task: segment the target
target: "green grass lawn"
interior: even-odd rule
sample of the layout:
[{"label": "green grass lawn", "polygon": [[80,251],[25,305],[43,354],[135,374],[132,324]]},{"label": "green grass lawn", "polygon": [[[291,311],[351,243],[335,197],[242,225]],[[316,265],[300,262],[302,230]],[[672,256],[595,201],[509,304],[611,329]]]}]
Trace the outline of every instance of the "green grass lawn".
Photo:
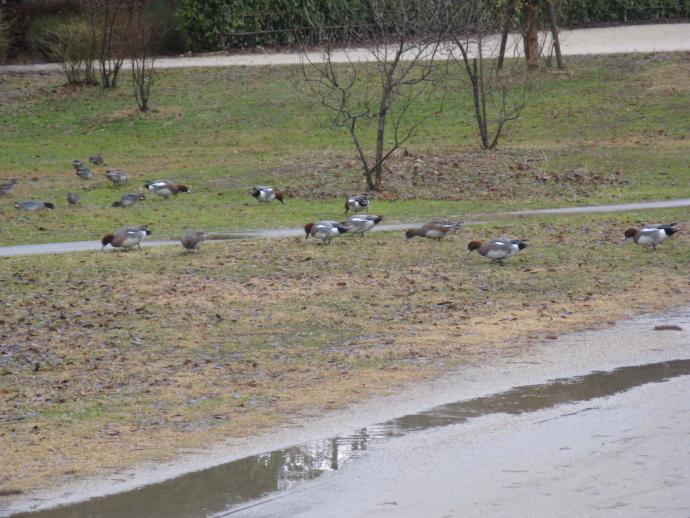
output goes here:
[{"label": "green grass lawn", "polygon": [[[66,88],[58,75],[6,75],[0,79],[0,178],[21,180],[13,195],[0,199],[0,245],[95,238],[122,225],[149,223],[158,237],[179,235],[185,228],[201,228],[211,231],[300,225],[316,219],[341,217],[344,196],[365,190],[347,133],[330,127],[327,113],[294,85],[295,67],[234,67],[218,69],[167,70],[159,72],[153,93],[151,114],[136,114],[125,74],[120,89],[105,92],[97,88]],[[689,60],[679,54],[569,58],[566,73],[544,72],[521,119],[510,126],[497,152],[480,152],[467,88],[448,90],[445,110],[428,121],[393,162],[388,187],[372,204],[372,212],[383,214],[391,221],[527,207],[619,202],[684,197],[690,196]],[[149,198],[135,209],[125,210],[108,208],[122,193],[140,189],[145,180],[166,178],[190,185],[194,193],[169,200]],[[128,187],[113,188],[103,176],[105,167],[92,167],[97,176],[89,182],[78,179],[70,165],[74,158],[84,159],[100,151],[109,166],[125,170],[131,178]],[[287,204],[260,206],[246,193],[253,184],[267,183],[288,191]],[[59,209],[36,214],[17,212],[12,204],[27,199],[53,201]],[[81,207],[68,208],[64,197],[72,190],[82,195]],[[432,95],[422,101],[432,107],[439,100]]]}]

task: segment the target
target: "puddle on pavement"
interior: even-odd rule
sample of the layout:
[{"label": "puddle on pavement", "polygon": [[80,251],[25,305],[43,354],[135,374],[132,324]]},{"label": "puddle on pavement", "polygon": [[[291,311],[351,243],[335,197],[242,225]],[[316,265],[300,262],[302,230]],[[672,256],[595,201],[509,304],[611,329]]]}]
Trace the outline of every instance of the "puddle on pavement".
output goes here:
[{"label": "puddle on pavement", "polygon": [[270,496],[274,492],[288,489],[303,481],[317,478],[327,472],[337,470],[357,458],[362,452],[383,441],[412,432],[461,423],[473,418],[498,413],[517,414],[536,411],[567,403],[581,402],[622,392],[648,383],[661,382],[676,377],[690,374],[690,359],[685,359],[616,369],[612,371],[594,372],[583,376],[553,380],[543,384],[517,387],[500,393],[438,406],[426,411],[397,418],[362,429],[354,433],[259,454],[134,490],[45,511],[17,515],[24,516],[54,518],[144,516],[148,518],[177,516],[226,516],[242,509],[249,502]]}]

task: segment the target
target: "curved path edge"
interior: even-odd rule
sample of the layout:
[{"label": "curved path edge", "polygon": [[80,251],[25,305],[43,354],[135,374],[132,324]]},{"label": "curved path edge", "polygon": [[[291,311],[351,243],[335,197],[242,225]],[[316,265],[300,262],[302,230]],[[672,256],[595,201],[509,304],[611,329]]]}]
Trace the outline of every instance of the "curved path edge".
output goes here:
[{"label": "curved path edge", "polygon": [[[579,214],[612,213],[639,210],[662,209],[684,207],[690,207],[690,198],[681,199],[623,204],[574,207],[552,208],[491,213],[495,216],[568,215]],[[100,241],[78,241],[72,242],[19,245],[0,247],[0,257],[10,257],[40,255],[87,251],[98,251],[102,248]],[[285,229],[265,229],[231,232],[219,232],[211,233],[210,240],[255,239],[272,239],[298,236],[303,234],[303,228],[287,228]],[[373,231],[395,231],[404,230],[416,226],[419,222],[379,225]],[[143,246],[148,248],[175,245],[179,245],[179,240],[152,240],[144,242]],[[478,224],[480,221],[465,221],[464,224]]]},{"label": "curved path edge", "polygon": [[[563,30],[559,32],[562,54],[568,56],[631,53],[669,52],[690,50],[690,23],[671,23],[665,24],[631,25],[610,27]],[[302,57],[300,51],[278,52],[203,55],[199,56],[161,57],[156,59],[155,67],[159,69],[208,67],[292,65],[300,64]],[[336,62],[367,62],[375,60],[371,51],[365,48],[338,49],[331,58]],[[0,66],[0,73],[43,73],[60,71],[60,66],[56,63],[42,63],[38,64],[12,65]],[[484,43],[485,51],[496,56],[500,39],[498,34],[486,38]],[[324,58],[322,53],[317,50],[307,53],[307,59],[313,63],[323,62]],[[519,49],[522,36],[517,33],[512,33],[507,47]],[[550,46],[550,34],[540,33],[546,49]],[[131,66],[126,60],[122,68],[127,69]],[[521,55],[518,49],[517,55]]]}]

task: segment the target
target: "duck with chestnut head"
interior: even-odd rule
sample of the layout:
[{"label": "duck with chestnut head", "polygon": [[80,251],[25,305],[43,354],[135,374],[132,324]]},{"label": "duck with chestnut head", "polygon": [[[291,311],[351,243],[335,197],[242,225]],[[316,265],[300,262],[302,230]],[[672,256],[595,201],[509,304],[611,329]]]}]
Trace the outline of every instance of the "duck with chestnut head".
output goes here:
[{"label": "duck with chestnut head", "polygon": [[134,227],[124,227],[118,230],[114,233],[109,233],[103,236],[101,240],[102,246],[102,251],[107,245],[111,245],[114,248],[121,248],[124,250],[128,250],[136,246],[141,250],[141,242],[151,233],[147,224],[142,226]]},{"label": "duck with chestnut head", "polygon": [[330,244],[332,239],[348,231],[348,227],[335,221],[320,221],[313,223],[308,223],[304,228],[306,239],[310,237],[321,240],[322,244]]},{"label": "duck with chestnut head", "polygon": [[474,240],[469,242],[467,246],[468,254],[472,253],[475,249],[482,256],[490,258],[496,263],[503,264],[503,260],[513,256],[528,246],[525,240],[494,239],[485,243]]},{"label": "duck with chestnut head", "polygon": [[274,200],[278,200],[282,204],[284,204],[284,194],[282,191],[278,191],[271,187],[267,186],[256,186],[251,188],[250,194],[258,201],[262,203],[267,203]]},{"label": "duck with chestnut head", "polygon": [[652,250],[656,250],[656,246],[680,230],[674,227],[678,224],[676,222],[671,224],[656,224],[646,225],[639,229],[632,228],[628,228],[624,233],[625,238],[624,241],[633,240],[634,243],[645,246],[651,246]]},{"label": "duck with chestnut head", "polygon": [[159,195],[165,198],[181,193],[191,193],[190,187],[180,184],[176,184],[168,180],[157,180],[145,183],[144,186],[151,192]]}]

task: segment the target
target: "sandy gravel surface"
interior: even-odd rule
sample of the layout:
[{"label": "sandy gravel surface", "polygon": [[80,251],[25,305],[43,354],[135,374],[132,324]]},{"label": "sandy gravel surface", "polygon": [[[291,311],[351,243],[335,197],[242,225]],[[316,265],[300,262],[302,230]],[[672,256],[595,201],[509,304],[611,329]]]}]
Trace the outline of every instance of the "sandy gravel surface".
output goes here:
[{"label": "sandy gravel surface", "polygon": [[[662,24],[658,25],[636,25],[617,27],[569,30],[562,31],[560,35],[563,55],[578,55],[647,52],[664,52],[690,50],[690,24]],[[193,57],[161,58],[156,63],[157,68],[176,68],[230,66],[255,66],[299,64],[301,55],[296,52],[273,53],[199,56]],[[372,55],[364,49],[349,49],[337,52],[333,59],[338,62],[357,61],[371,61]],[[40,72],[60,70],[57,64],[37,64],[35,65],[22,65],[0,66],[0,72]],[[488,40],[486,47],[496,50],[498,45],[498,36]],[[518,34],[513,34],[508,48],[514,48],[521,38]],[[318,61],[322,59],[321,54],[317,52],[309,53],[309,60]]]},{"label": "sandy gravel surface", "polygon": [[[175,462],[151,465],[105,477],[82,481],[53,490],[0,500],[0,517],[21,510],[44,508],[106,494],[124,491],[268,450],[325,438],[400,416],[425,410],[438,405],[500,392],[516,386],[543,383],[550,379],[580,375],[593,371],[690,357],[690,308],[683,308],[660,316],[645,316],[623,321],[607,329],[573,334],[524,350],[514,349],[509,344],[477,365],[470,365],[435,382],[417,385],[401,393],[364,402],[347,410],[305,420],[261,436],[240,440],[231,440],[208,451],[193,453]],[[448,450],[447,454],[474,460],[480,466],[483,453],[497,455],[489,450],[499,444],[524,456],[515,458],[515,467],[529,458],[524,451],[528,448],[545,463],[543,475],[530,469],[531,476],[541,476],[540,482],[553,478],[558,463],[535,445],[545,441],[555,451],[562,446],[576,447],[576,435],[563,444],[557,437],[549,439],[549,425],[541,428],[539,442],[531,439],[535,423],[580,409],[580,404],[571,409],[558,407],[536,415],[528,414],[511,419],[496,416],[441,431],[434,431],[404,439],[420,441],[417,445],[419,455],[435,456],[436,444],[463,442],[476,433],[466,430],[486,430],[485,442],[479,441],[468,450]],[[676,426],[676,417],[684,415],[686,422],[690,423],[690,403],[687,397],[675,398],[664,387],[637,388],[618,403],[616,397],[595,404],[603,409],[627,405],[627,409],[607,427],[607,434],[625,441],[631,432],[622,433],[614,425],[627,416],[638,420],[634,426],[646,427],[644,443],[649,448],[659,448],[663,459],[679,459],[687,465],[682,477],[688,474],[690,457],[664,450],[664,446],[679,443],[687,445],[688,427]],[[386,446],[368,465],[368,456],[359,464],[316,482],[313,496],[309,486],[280,500],[309,515],[320,516],[324,514],[312,514],[312,504],[318,504],[320,487],[332,487],[345,491],[357,489],[357,477],[373,476],[381,471],[379,459],[393,460],[402,455]],[[588,439],[582,448],[604,448],[592,442],[586,426],[599,426],[597,419],[606,420],[606,412],[583,417],[595,420],[584,423],[581,436]],[[361,504],[378,513],[381,501],[376,494],[362,495]],[[660,324],[679,324],[684,331],[653,331],[653,326]],[[652,441],[656,428],[663,420],[667,421],[662,441]],[[399,469],[402,475],[415,471],[416,467],[397,464],[390,469]],[[260,505],[252,513],[271,513],[277,509]],[[390,480],[381,480],[381,488],[395,490],[395,483]],[[570,433],[570,421],[563,419],[560,433]],[[575,478],[571,482],[574,491],[583,482]],[[653,408],[655,399],[664,402],[661,409]],[[439,497],[439,513],[448,502]],[[403,500],[409,503],[410,516],[416,510],[411,500]],[[586,454],[573,460],[571,464],[586,459]],[[506,484],[511,484],[509,474],[503,474]],[[688,381],[683,390],[678,394],[687,395]],[[496,476],[488,468],[484,476]],[[612,464],[611,469],[620,469],[621,464]],[[475,448],[477,457],[471,457]]]}]

